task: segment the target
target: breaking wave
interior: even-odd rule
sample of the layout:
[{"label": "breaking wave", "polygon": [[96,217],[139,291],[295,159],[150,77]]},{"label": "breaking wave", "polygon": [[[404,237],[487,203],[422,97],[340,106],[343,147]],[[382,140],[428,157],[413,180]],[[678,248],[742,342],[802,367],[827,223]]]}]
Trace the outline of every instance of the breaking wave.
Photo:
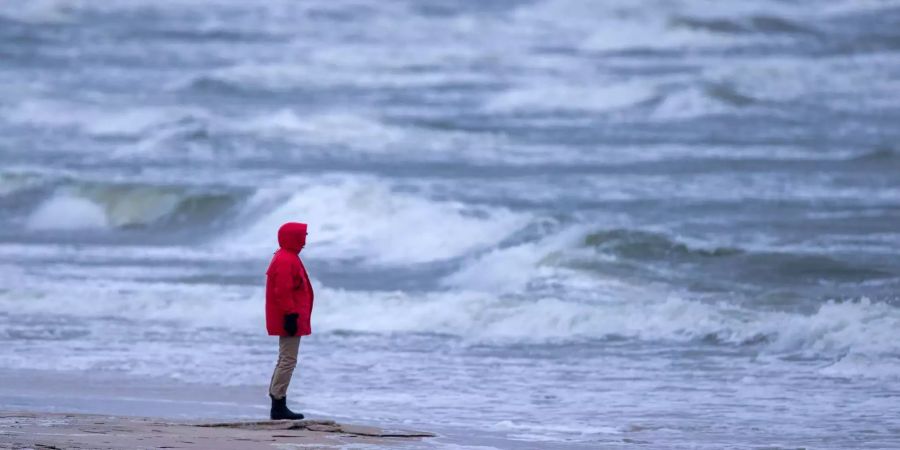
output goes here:
[{"label": "breaking wave", "polygon": [[34,174],[26,173],[4,173],[0,173],[0,198],[9,197],[17,194],[24,190],[41,185],[43,181],[40,177]]},{"label": "breaking wave", "polygon": [[[471,344],[498,344],[587,343],[598,340],[623,339],[665,343],[697,343],[716,346],[735,346],[755,350],[761,358],[810,358],[830,361],[822,373],[839,376],[898,376],[896,372],[855,373],[853,368],[879,367],[882,360],[889,363],[900,357],[900,343],[894,337],[900,323],[900,308],[866,299],[845,302],[829,301],[810,313],[751,310],[726,302],[701,302],[643,289],[639,299],[617,288],[613,296],[583,303],[550,296],[522,299],[471,291],[435,292],[426,293],[351,291],[330,288],[315,282],[318,294],[329,301],[317,302],[314,326],[317,333],[419,333],[451,335]],[[21,281],[15,290],[0,295],[0,306],[18,314],[35,314],[63,310],[78,317],[115,318],[139,317],[148,321],[188,323],[194,326],[253,332],[263,328],[264,316],[260,304],[261,288],[226,290],[211,284],[150,284],[121,281],[116,289],[83,285],[77,288],[35,280],[35,285]],[[99,300],[84,303],[84,297]]]},{"label": "breaking wave", "polygon": [[314,257],[340,260],[356,260],[376,264],[411,264],[435,262],[461,256],[476,250],[491,247],[525,225],[527,217],[501,208],[485,208],[449,201],[436,201],[412,192],[401,192],[376,179],[339,178],[311,183],[296,180],[287,182],[284,186],[260,189],[248,202],[244,215],[249,224],[224,239],[225,246],[235,251],[245,251],[256,254],[276,248],[275,232],[283,222],[294,221],[310,223],[310,237],[316,243],[307,250]]},{"label": "breaking wave", "polygon": [[861,282],[893,281],[897,276],[876,263],[850,261],[809,248],[784,249],[777,246],[763,246],[744,248],[734,245],[718,245],[700,240],[672,236],[667,233],[637,229],[614,228],[597,230],[588,225],[578,225],[534,241],[499,247],[470,257],[454,272],[443,278],[442,283],[447,288],[470,289],[499,294],[539,290],[551,292],[555,285],[565,285],[572,293],[599,288],[597,282],[609,277],[651,280],[674,286],[688,286],[701,292],[723,290],[748,293],[788,285],[813,287],[846,283],[857,291]]},{"label": "breaking wave", "polygon": [[323,329],[368,332],[409,332],[442,333],[479,341],[518,342],[560,342],[613,338],[625,338],[652,341],[702,342],[735,345],[763,345],[764,353],[810,357],[833,357],[851,354],[900,356],[900,345],[892,336],[900,323],[900,309],[886,303],[864,300],[845,302],[828,301],[812,314],[749,310],[726,302],[710,303],[673,297],[656,299],[608,299],[602,302],[582,303],[549,297],[531,300],[506,299],[475,292],[453,292],[416,296],[403,293],[350,292],[328,290],[327,295],[336,301],[321,305],[317,322]]},{"label": "breaking wave", "polygon": [[123,228],[173,225],[207,225],[240,201],[238,196],[221,193],[192,192],[183,188],[172,188],[135,185],[101,185],[84,184],[60,187],[33,209],[26,221],[27,227],[33,230],[69,230]]},{"label": "breaking wave", "polygon": [[580,303],[554,298],[520,301],[499,299],[476,293],[449,293],[422,298],[401,294],[385,295],[369,293],[328,292],[336,303],[325,305],[319,310],[317,322],[322,329],[383,333],[408,332],[443,333],[480,343],[568,343],[601,339],[624,339],[656,342],[699,343],[753,348],[763,358],[811,358],[830,362],[820,370],[825,375],[852,377],[898,377],[898,372],[890,370],[900,358],[900,344],[893,336],[900,325],[900,308],[863,299],[855,302],[827,302],[811,314],[753,310],[737,307],[727,302],[707,303],[671,297],[655,301],[647,300],[612,301],[603,303]]}]

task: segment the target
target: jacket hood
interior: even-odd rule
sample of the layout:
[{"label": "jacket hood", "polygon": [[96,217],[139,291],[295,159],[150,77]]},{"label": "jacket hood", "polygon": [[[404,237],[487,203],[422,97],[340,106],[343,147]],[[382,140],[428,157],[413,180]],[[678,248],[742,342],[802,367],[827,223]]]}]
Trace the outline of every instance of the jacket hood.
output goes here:
[{"label": "jacket hood", "polygon": [[307,231],[307,224],[303,223],[290,222],[282,225],[278,231],[278,241],[280,248],[295,253],[299,253],[301,249],[305,246]]}]

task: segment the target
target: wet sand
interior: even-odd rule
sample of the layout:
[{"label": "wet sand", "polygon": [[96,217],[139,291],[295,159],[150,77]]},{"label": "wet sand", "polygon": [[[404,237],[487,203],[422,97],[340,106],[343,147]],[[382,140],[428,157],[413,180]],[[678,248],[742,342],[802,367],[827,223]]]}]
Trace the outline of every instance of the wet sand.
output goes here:
[{"label": "wet sand", "polygon": [[[303,409],[302,398],[294,398],[290,405],[312,417],[303,421],[266,421],[269,405],[265,386],[239,386],[225,387],[180,383],[169,380],[145,377],[124,377],[111,373],[91,373],[0,369],[0,448],[79,448],[100,449],[123,448],[206,448],[214,449],[261,448],[333,448],[366,443],[366,448],[400,448],[430,446],[423,438],[430,434],[396,430],[393,424],[376,423],[372,426],[354,425],[371,421],[365,418],[336,417]],[[416,429],[426,428],[419,425],[409,425]]]},{"label": "wet sand", "polygon": [[0,412],[0,448],[81,448],[104,449],[167,448],[249,449],[266,448],[338,448],[360,444],[377,448],[405,448],[433,434],[425,432],[389,429],[340,423],[328,420],[207,422],[172,421],[160,419],[81,414],[39,413],[27,412]]}]

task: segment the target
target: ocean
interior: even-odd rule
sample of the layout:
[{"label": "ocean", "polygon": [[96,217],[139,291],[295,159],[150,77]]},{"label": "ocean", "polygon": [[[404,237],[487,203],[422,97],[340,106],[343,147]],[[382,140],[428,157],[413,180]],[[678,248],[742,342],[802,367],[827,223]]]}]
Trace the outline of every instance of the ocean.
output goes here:
[{"label": "ocean", "polygon": [[315,415],[439,430],[443,437],[424,445],[456,449],[735,448],[900,449],[900,2],[892,0],[762,1],[646,0],[443,1],[32,0],[0,3],[0,368],[77,377],[98,375],[127,384],[148,378],[178,386],[259,391],[258,403],[244,405],[238,417],[264,417],[277,344],[264,329],[264,276],[281,222],[309,222],[309,243],[302,253],[316,291],[312,336],[304,338],[289,398],[295,409]]}]

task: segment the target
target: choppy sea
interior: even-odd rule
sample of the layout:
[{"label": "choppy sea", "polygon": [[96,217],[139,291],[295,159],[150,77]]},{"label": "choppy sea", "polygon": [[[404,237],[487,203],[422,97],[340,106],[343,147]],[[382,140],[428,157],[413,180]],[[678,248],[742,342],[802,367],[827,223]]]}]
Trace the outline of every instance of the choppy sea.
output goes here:
[{"label": "choppy sea", "polygon": [[277,346],[264,330],[264,274],[282,221],[309,222],[309,244],[302,254],[317,291],[312,336],[305,338],[290,398],[302,411],[385,423],[430,424],[473,436],[490,435],[497,448],[899,448],[900,432],[900,2],[892,0],[440,1],[33,0],[0,3],[0,367],[163,379],[220,386],[259,386],[262,405]]}]

